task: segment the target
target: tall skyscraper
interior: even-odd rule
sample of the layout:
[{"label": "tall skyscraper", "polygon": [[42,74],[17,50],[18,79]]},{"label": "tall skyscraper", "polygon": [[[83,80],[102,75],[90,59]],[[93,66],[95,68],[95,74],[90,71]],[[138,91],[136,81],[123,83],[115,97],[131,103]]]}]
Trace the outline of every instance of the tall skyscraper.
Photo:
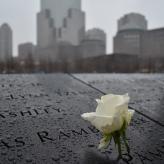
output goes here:
[{"label": "tall skyscraper", "polygon": [[[37,55],[40,59],[44,61],[45,59],[46,58],[52,60],[57,60],[62,56],[60,53],[60,48],[61,46],[66,48],[68,53],[68,46],[74,46],[78,46],[84,38],[85,36],[85,14],[81,9],[81,0],[41,0],[41,10],[37,15],[37,44],[36,51]],[[71,54],[71,47],[70,49],[70,53],[67,54]],[[75,47],[73,48],[76,49]]]},{"label": "tall skyscraper", "polygon": [[81,0],[41,0],[41,10],[38,14],[37,19],[37,35],[38,33],[37,39],[38,45],[45,45],[41,47],[43,47],[47,44],[50,44],[46,46],[49,46],[54,44],[54,40],[58,42],[58,43],[62,42],[67,43],[73,45],[79,45],[81,40],[84,38],[85,34],[85,14],[81,9]]},{"label": "tall skyscraper", "polygon": [[46,9],[42,11],[40,11],[37,15],[37,45],[42,48],[46,48],[51,47],[55,44],[56,40],[56,32],[54,24],[54,19],[52,18],[50,10]]},{"label": "tall skyscraper", "polygon": [[0,30],[0,61],[4,62],[9,60],[10,58],[11,60],[12,54],[12,30],[8,24],[7,23],[3,23],[5,24],[1,25]]},{"label": "tall skyscraper", "polygon": [[63,25],[63,21],[65,17],[67,17],[69,9],[76,9],[81,10],[81,0],[41,0],[41,9],[42,11],[46,9],[50,10],[52,18],[54,19],[55,23],[55,27],[58,28],[62,27]]}]

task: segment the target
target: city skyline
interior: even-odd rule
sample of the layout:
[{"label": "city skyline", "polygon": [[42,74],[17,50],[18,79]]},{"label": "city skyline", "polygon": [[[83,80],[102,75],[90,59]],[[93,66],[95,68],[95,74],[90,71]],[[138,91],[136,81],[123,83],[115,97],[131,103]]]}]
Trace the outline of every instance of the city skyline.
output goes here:
[{"label": "city skyline", "polygon": [[[113,50],[112,40],[117,31],[117,21],[121,16],[130,12],[136,12],[140,13],[144,15],[148,21],[148,28],[150,29],[162,27],[164,26],[164,21],[162,18],[163,11],[162,7],[164,4],[161,0],[158,1],[158,3],[152,0],[140,1],[142,0],[134,0],[133,2],[130,0],[125,0],[124,3],[117,0],[112,2],[112,3],[107,0],[100,1],[94,0],[94,7],[93,5],[93,1],[82,0],[82,8],[86,13],[86,25],[87,29],[91,28],[96,27],[103,29],[107,34],[108,39],[107,40],[107,53],[111,53]],[[7,22],[11,27],[13,31],[14,47],[14,57],[17,53],[17,45],[21,43],[28,42],[32,42],[36,45],[36,14],[40,9],[39,0],[35,1],[30,0],[28,1],[22,0],[12,1],[6,0],[0,3],[0,24]],[[106,14],[109,17],[105,17]]]}]

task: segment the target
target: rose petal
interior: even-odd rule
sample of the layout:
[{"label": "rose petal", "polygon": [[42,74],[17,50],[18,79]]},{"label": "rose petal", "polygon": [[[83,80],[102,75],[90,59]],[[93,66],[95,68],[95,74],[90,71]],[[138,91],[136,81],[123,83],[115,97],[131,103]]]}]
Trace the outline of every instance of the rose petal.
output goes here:
[{"label": "rose petal", "polygon": [[100,99],[96,99],[96,101],[98,104],[102,102]]},{"label": "rose petal", "polygon": [[116,95],[110,94],[101,97],[101,100],[99,99],[96,100],[98,104],[97,109],[96,107],[96,112],[88,113],[84,113],[82,116],[82,118],[88,121],[100,131],[104,133],[105,134],[109,134],[113,132],[121,129],[123,125],[124,121],[126,121],[128,125],[129,124],[134,113],[134,110],[129,110],[128,108],[128,104],[130,99],[128,95],[129,94],[121,95]]},{"label": "rose petal", "polygon": [[124,121],[123,117],[122,117],[119,115],[114,117],[111,125],[107,125],[101,128],[102,130],[101,131],[105,134],[109,134],[115,131],[120,130],[122,126]]},{"label": "rose petal", "polygon": [[106,95],[105,95],[101,97],[101,99],[104,103],[105,102],[109,100],[115,96],[116,95],[110,94]]},{"label": "rose petal", "polygon": [[135,111],[133,110],[128,110],[128,112],[126,120],[128,124],[130,124],[132,116],[134,115]]},{"label": "rose petal", "polygon": [[108,102],[107,100],[105,104],[101,99],[101,102],[100,100],[96,109],[96,113],[100,115],[113,115],[115,112],[115,105],[112,99],[111,98]]},{"label": "rose petal", "polygon": [[83,119],[87,120],[88,121],[100,131],[102,131],[102,127],[104,127],[108,125],[112,125],[113,119],[113,117],[105,116],[101,115],[97,115],[97,114],[93,112],[94,113],[85,113],[82,115],[81,115]]},{"label": "rose petal", "polygon": [[95,117],[95,112],[91,112],[93,113],[85,113],[81,115],[82,118],[86,120],[90,121],[90,119]]},{"label": "rose petal", "polygon": [[129,104],[125,103],[123,104],[122,104],[116,107],[115,110],[115,114],[118,115],[118,114],[122,117],[126,118],[126,116],[128,113],[128,105]]},{"label": "rose petal", "polygon": [[107,115],[111,116],[115,114],[116,110],[116,107],[119,106],[126,104],[128,104],[130,98],[129,98],[128,94],[122,95],[116,95],[110,94],[108,95],[103,96],[102,95],[101,100],[97,100],[98,104],[98,105],[96,109],[96,113],[101,115],[104,114],[102,115]]}]

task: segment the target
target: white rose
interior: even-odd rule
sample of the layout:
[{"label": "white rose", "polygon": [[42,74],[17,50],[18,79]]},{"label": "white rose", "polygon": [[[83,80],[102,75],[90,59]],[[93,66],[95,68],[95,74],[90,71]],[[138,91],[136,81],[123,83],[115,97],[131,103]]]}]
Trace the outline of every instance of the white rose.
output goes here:
[{"label": "white rose", "polygon": [[134,110],[129,110],[128,108],[128,104],[130,99],[128,95],[129,94],[122,95],[118,95],[110,94],[101,97],[101,100],[99,99],[96,100],[98,104],[97,109],[96,107],[96,112],[89,113],[85,113],[81,115],[83,119],[84,119],[88,121],[100,131],[104,134],[109,134],[116,131],[120,130],[125,122],[126,122],[127,126],[129,124],[134,113]]}]

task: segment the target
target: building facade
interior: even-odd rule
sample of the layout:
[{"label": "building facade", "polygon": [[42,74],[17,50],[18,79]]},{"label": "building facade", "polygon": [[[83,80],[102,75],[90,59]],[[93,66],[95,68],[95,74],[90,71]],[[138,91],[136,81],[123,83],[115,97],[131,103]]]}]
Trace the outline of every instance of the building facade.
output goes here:
[{"label": "building facade", "polygon": [[132,29],[135,30],[133,29],[138,30],[147,30],[147,28],[148,24],[146,19],[145,16],[142,15],[137,13],[131,13],[127,14],[120,18],[117,23],[118,25],[118,32],[120,31]]},{"label": "building facade", "polygon": [[137,55],[141,54],[141,50],[142,46],[141,42],[142,38],[144,32],[141,30],[126,30],[118,32],[116,36],[114,37],[113,42],[113,48],[114,53],[120,54],[118,53],[126,54]]},{"label": "building facade", "polygon": [[118,31],[116,35],[113,40],[113,45],[114,53],[119,54],[125,54],[138,55],[141,57],[160,57],[164,56],[164,28],[149,30],[147,28],[147,22],[144,16],[143,16],[139,14],[128,14],[118,20]]},{"label": "building facade", "polygon": [[37,37],[38,43],[41,42],[47,42],[48,39],[51,43],[52,41],[52,37],[54,34],[56,38],[55,38],[58,43],[63,41],[73,45],[78,45],[83,38],[84,38],[85,32],[85,14],[81,9],[81,0],[45,0],[41,0],[41,10],[39,14],[38,12],[37,22],[38,30],[43,29],[41,33],[39,31]]},{"label": "building facade", "polygon": [[159,28],[161,29],[148,30],[144,31],[138,30],[129,30],[118,32],[113,41],[114,53],[121,54],[121,53],[124,54],[139,55],[141,57],[163,57],[164,55],[164,28]]},{"label": "building facade", "polygon": [[93,57],[103,55],[107,54],[106,53],[106,34],[102,29],[94,28],[92,29],[90,29],[86,32],[84,40],[82,41],[79,47],[79,55],[80,53],[82,58]]},{"label": "building facade", "polygon": [[92,28],[94,29],[90,29],[86,32],[85,37],[86,40],[98,40],[104,42],[105,46],[106,44],[106,34],[102,29],[96,28]]},{"label": "building facade", "polygon": [[85,33],[85,13],[80,10],[76,9],[69,9],[68,11],[68,15],[64,18],[62,27],[58,29],[57,36],[57,41],[60,42],[67,42],[69,44],[75,45],[75,46],[79,45],[82,40],[84,39]]},{"label": "building facade", "polygon": [[29,59],[30,58],[32,58],[33,60],[35,53],[35,45],[34,47],[33,43],[28,42],[30,43],[25,43],[21,44],[18,46],[18,50],[19,60],[21,61],[25,61]]},{"label": "building facade", "polygon": [[85,58],[98,56],[105,55],[106,53],[106,49],[105,45],[102,41],[98,40],[83,40],[80,45],[79,48],[79,53],[81,58]]},{"label": "building facade", "polygon": [[[41,10],[37,15],[37,42],[36,53],[40,60],[53,60],[64,60],[64,55],[66,60],[70,57],[75,56],[74,52],[77,52],[73,50],[76,50],[80,43],[84,38],[85,34],[85,14],[81,9],[81,0],[45,0],[41,0]],[[62,46],[62,51],[61,49]]]},{"label": "building facade", "polygon": [[56,32],[54,24],[54,21],[52,17],[51,18],[51,14],[50,10],[46,9],[47,10],[40,11],[37,15],[37,43],[38,47],[42,48],[46,48],[52,46],[56,44]]},{"label": "building facade", "polygon": [[141,42],[142,46],[141,47],[141,56],[146,57],[164,57],[164,28],[158,28],[160,29],[156,29],[145,31],[143,34]]},{"label": "building facade", "polygon": [[0,62],[6,62],[12,58],[13,49],[12,40],[12,30],[10,26],[6,23],[5,22],[2,26],[1,24],[0,31]]},{"label": "building facade", "polygon": [[66,18],[68,14],[69,9],[76,9],[81,10],[81,0],[41,0],[41,11],[43,11],[47,9],[50,10],[51,14],[52,17],[55,22],[55,27],[57,28],[61,28],[63,26],[63,22],[64,18]]}]

